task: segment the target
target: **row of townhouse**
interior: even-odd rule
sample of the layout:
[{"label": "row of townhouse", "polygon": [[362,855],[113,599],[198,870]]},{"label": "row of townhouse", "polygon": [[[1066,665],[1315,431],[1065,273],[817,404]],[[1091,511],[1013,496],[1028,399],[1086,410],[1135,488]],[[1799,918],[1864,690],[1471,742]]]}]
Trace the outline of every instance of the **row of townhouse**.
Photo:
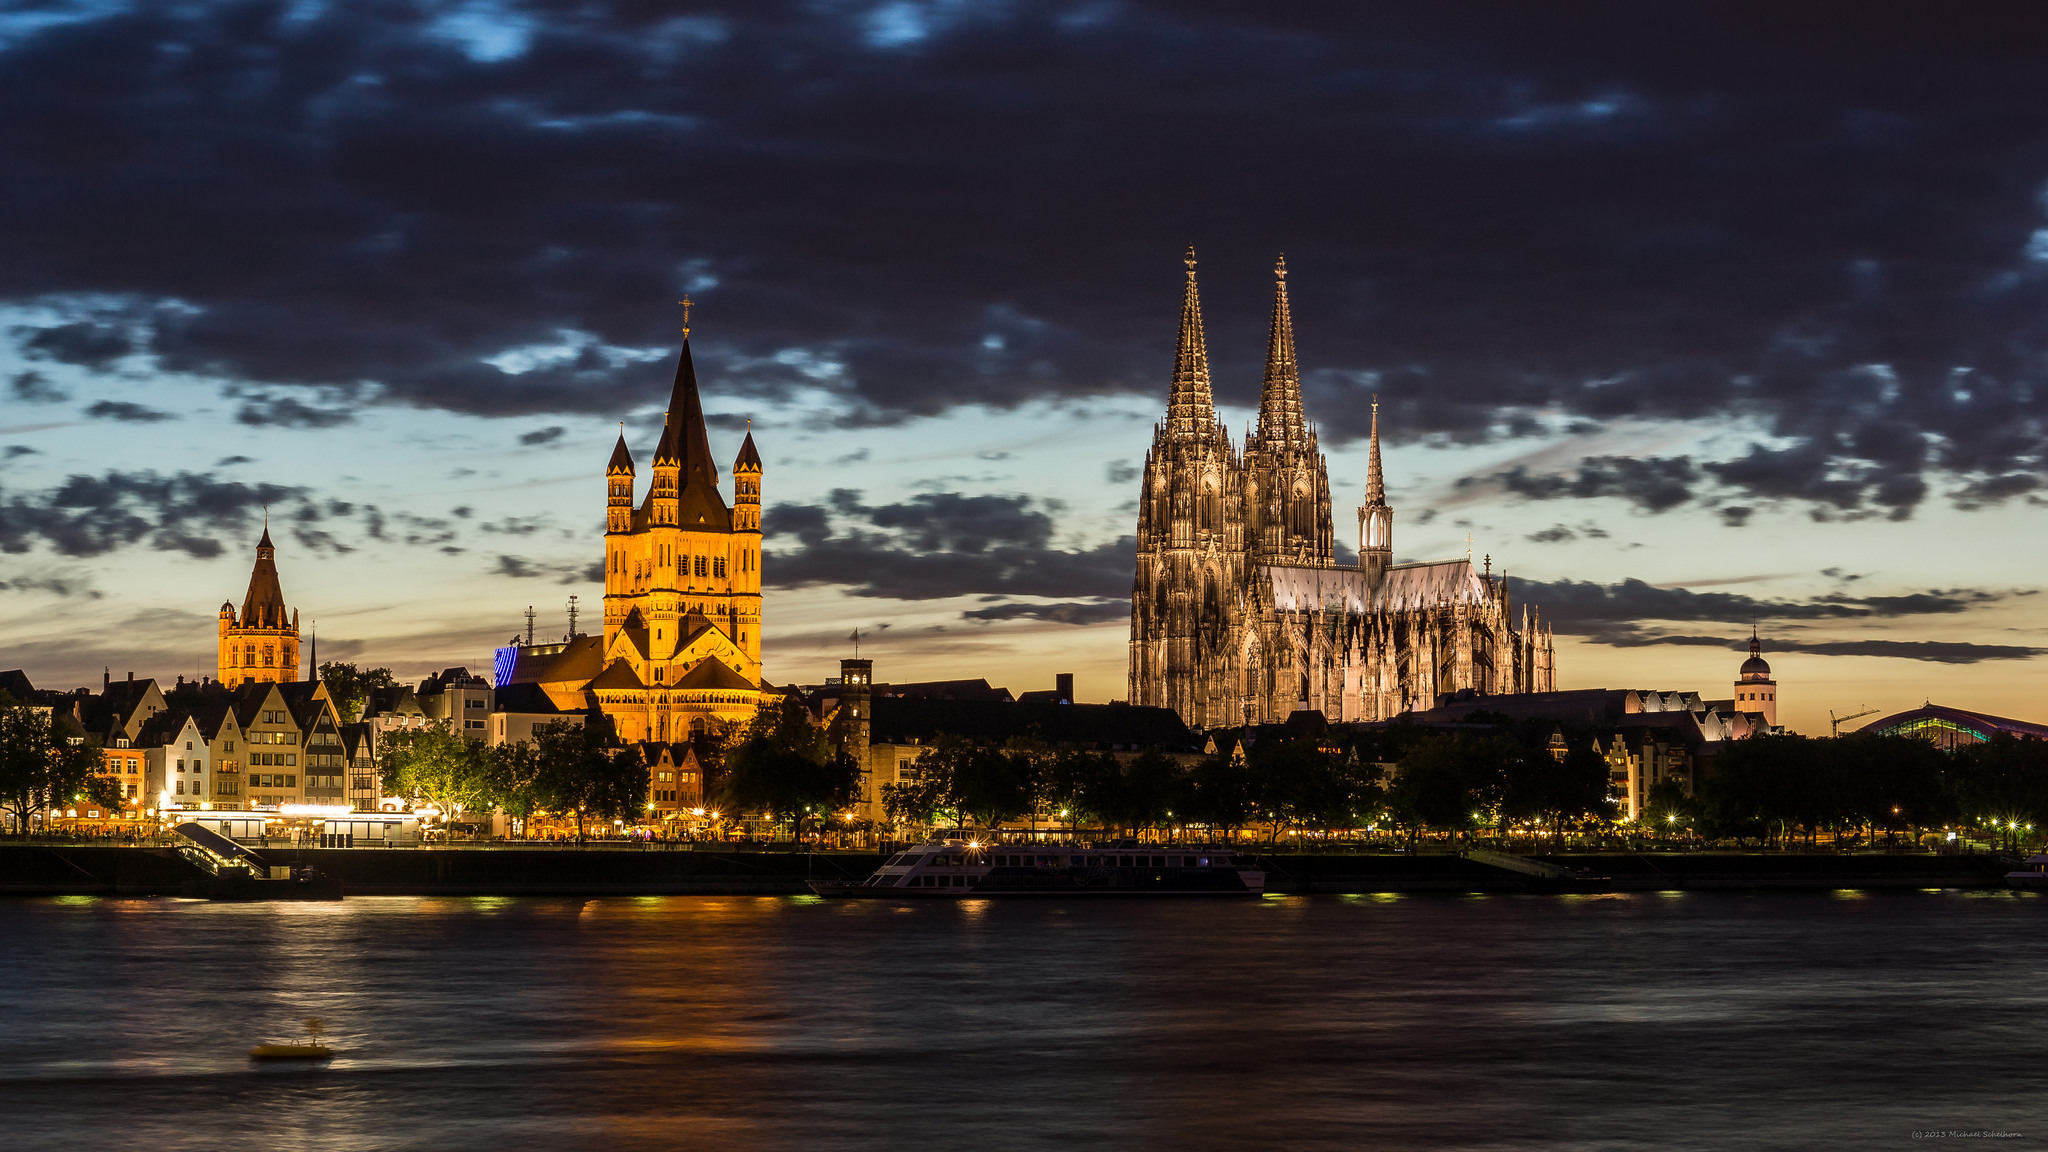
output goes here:
[{"label": "row of townhouse", "polygon": [[[342,716],[325,684],[319,681],[248,682],[232,689],[210,680],[163,685],[153,678],[104,679],[99,693],[83,688],[65,692],[37,689],[22,670],[0,672],[0,694],[50,711],[80,740],[99,746],[123,804],[119,812],[75,812],[73,817],[94,819],[140,819],[183,810],[276,810],[288,805],[314,805],[372,811],[387,806],[377,765],[379,739],[390,733],[441,725],[490,745],[530,740],[536,727],[556,720],[582,723],[583,712],[562,710],[532,684],[498,686],[457,666],[432,675],[417,684],[373,691],[354,720]],[[679,748],[650,750],[663,778],[665,809],[697,798],[672,786],[680,775],[697,781],[694,759],[682,769],[662,754]]]},{"label": "row of townhouse", "polygon": [[155,679],[104,680],[99,694],[86,689],[62,693],[35,690],[22,673],[10,672],[11,695],[51,707],[78,739],[100,746],[123,806],[118,813],[76,813],[84,817],[141,819],[183,810],[278,810],[289,804],[376,810],[382,801],[371,736],[365,725],[343,723],[324,684],[318,681],[252,682],[231,690],[214,681],[177,682],[167,694]]}]

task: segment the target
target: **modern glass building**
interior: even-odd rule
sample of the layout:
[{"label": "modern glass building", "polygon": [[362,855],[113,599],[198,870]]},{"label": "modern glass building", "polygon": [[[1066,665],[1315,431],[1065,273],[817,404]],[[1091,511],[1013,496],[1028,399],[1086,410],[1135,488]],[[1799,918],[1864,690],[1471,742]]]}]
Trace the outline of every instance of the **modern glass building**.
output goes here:
[{"label": "modern glass building", "polygon": [[2048,725],[1987,715],[1928,703],[1919,708],[1891,715],[1875,721],[1860,730],[1865,732],[1906,735],[1929,740],[1945,750],[1984,742],[2001,733],[2023,738],[2028,737],[2048,739]]}]

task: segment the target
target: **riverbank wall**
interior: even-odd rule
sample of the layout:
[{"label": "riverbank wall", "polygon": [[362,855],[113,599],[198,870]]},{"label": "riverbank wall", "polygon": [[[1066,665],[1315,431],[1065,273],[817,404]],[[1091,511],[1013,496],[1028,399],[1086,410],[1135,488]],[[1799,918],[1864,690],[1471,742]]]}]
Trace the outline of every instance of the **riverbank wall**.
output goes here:
[{"label": "riverbank wall", "polygon": [[[1244,860],[1267,871],[1269,892],[1296,894],[1539,892],[1566,890],[1777,890],[2000,887],[2011,863],[1995,855],[1837,854],[1688,852],[1555,854],[1497,862],[1450,854],[1273,854]],[[807,880],[859,880],[885,858],[876,853],[691,850],[603,846],[546,848],[458,846],[403,849],[260,849],[266,864],[304,863],[340,880],[350,895],[505,896],[708,895],[782,895],[807,893]],[[174,895],[202,873],[173,848],[0,843],[0,895],[85,895],[131,897]]]}]

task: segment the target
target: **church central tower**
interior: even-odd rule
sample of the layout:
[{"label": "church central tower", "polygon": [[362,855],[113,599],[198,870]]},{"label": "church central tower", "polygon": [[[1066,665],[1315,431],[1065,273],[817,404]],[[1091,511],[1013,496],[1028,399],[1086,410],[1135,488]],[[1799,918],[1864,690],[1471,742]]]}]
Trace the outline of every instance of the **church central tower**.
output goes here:
[{"label": "church central tower", "polygon": [[734,464],[734,500],[727,505],[711,450],[686,327],[667,415],[650,463],[651,484],[639,506],[634,505],[636,468],[622,431],[606,469],[607,515],[602,669],[587,687],[625,741],[678,741],[714,723],[743,724],[756,711],[761,689],[761,459],[749,430]]}]

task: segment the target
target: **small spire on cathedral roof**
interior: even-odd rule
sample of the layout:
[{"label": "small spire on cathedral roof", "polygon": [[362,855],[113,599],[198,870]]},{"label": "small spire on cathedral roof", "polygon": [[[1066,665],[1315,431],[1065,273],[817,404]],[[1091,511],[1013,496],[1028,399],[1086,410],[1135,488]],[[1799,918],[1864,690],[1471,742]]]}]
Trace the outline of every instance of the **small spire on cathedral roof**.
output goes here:
[{"label": "small spire on cathedral roof", "polygon": [[1385,506],[1385,498],[1378,418],[1378,400],[1375,392],[1371,404],[1371,418],[1369,440],[1368,478],[1366,492],[1366,503],[1368,507]]}]

